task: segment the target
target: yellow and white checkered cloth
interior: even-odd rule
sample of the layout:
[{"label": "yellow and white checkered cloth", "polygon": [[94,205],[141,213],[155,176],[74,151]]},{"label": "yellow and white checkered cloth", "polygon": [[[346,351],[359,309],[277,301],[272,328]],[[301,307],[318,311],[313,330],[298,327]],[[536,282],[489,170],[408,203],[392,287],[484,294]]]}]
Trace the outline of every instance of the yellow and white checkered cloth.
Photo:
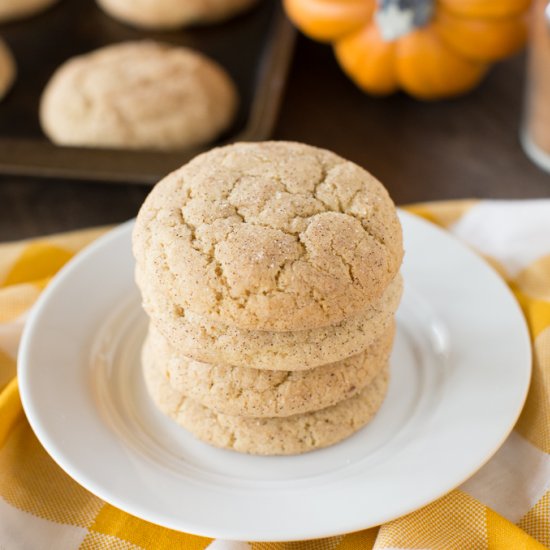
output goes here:
[{"label": "yellow and white checkered cloth", "polygon": [[45,452],[33,434],[23,414],[15,378],[18,341],[28,310],[54,273],[79,250],[101,234],[103,230],[89,230],[0,246],[0,550],[138,549],[297,550],[405,549],[456,550],[499,549],[506,550],[541,549],[550,545],[550,200],[518,202],[467,201],[414,205],[410,210],[448,229],[483,254],[507,280],[522,306],[529,323],[534,346],[534,367],[532,383],[525,408],[512,434],[492,460],[460,488],[422,509],[378,528],[334,538],[300,543],[256,543],[215,541],[165,529],[135,518],[105,503],[81,487],[62,471]]}]

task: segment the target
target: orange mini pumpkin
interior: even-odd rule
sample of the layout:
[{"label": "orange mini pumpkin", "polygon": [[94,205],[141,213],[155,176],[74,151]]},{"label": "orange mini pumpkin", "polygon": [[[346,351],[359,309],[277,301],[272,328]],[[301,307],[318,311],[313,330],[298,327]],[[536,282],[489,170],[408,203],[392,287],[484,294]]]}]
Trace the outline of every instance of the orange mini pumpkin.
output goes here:
[{"label": "orange mini pumpkin", "polygon": [[526,38],[526,13],[531,0],[284,0],[286,11],[290,18],[304,33],[317,40],[333,43],[336,56],[344,71],[365,91],[377,95],[389,94],[401,89],[420,99],[435,99],[461,94],[475,87],[487,72],[491,62],[507,57],[521,48]]}]

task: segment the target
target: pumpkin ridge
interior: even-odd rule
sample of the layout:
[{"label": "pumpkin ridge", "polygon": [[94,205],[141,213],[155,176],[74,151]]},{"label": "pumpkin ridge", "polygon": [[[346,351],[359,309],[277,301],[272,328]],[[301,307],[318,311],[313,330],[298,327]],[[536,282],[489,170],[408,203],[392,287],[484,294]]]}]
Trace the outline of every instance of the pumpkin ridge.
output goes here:
[{"label": "pumpkin ridge", "polygon": [[283,0],[286,12],[289,17],[306,35],[323,42],[335,40],[342,36],[359,29],[370,20],[374,12],[376,0]]},{"label": "pumpkin ridge", "polygon": [[457,17],[443,9],[438,11],[434,20],[433,27],[442,41],[453,50],[467,58],[478,61],[489,62],[496,61],[507,57],[519,51],[524,44],[527,36],[527,20],[526,16],[490,19],[484,18],[473,18]]},{"label": "pumpkin ridge", "polygon": [[526,12],[529,8],[531,4],[531,0],[436,0],[438,5],[437,8],[443,7],[455,15],[461,15],[467,17],[496,18],[517,16]]},{"label": "pumpkin ridge", "polygon": [[395,68],[395,42],[383,41],[376,23],[372,22],[359,30],[334,44],[335,55],[344,70],[360,88],[374,95],[385,95],[397,91],[398,83]]},{"label": "pumpkin ridge", "polygon": [[466,59],[454,52],[440,40],[432,27],[425,29],[419,29],[415,32],[408,35],[399,41],[396,52],[396,64],[397,76],[400,86],[410,94],[419,99],[430,100],[458,95],[478,84],[486,73],[488,68],[487,64]]}]

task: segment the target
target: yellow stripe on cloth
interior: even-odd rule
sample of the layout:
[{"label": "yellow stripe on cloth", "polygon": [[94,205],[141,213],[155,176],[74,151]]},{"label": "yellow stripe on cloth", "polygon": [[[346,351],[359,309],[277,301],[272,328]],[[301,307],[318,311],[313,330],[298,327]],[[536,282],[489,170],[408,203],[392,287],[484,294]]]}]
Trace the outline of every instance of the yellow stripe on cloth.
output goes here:
[{"label": "yellow stripe on cloth", "polygon": [[56,234],[41,238],[14,243],[8,243],[0,246],[0,287],[15,284],[49,278],[54,275],[65,262],[82,249],[107,231],[110,227],[101,227],[60,234]]},{"label": "yellow stripe on cloth", "polygon": [[251,550],[310,550],[312,544],[315,544],[315,550],[340,550],[343,537],[340,536],[336,537],[332,537],[318,540],[313,543],[309,541],[279,542],[275,543],[263,542],[250,543]]},{"label": "yellow stripe on cloth", "polygon": [[203,550],[211,543],[211,539],[191,535],[160,527],[125,513],[106,503],[97,515],[94,522],[90,527],[90,531],[112,536],[133,544],[141,548],[151,549],[160,548],[180,548],[188,550]]},{"label": "yellow stripe on cloth", "polygon": [[[16,379],[15,381],[16,371],[16,363],[14,359],[0,349],[0,391],[5,387],[11,382],[16,386]],[[3,419],[1,419],[0,424],[0,430],[2,429]],[[3,394],[0,392],[0,400]],[[16,399],[19,399],[18,395]]]},{"label": "yellow stripe on cloth", "polygon": [[430,221],[446,229],[458,221],[464,214],[480,201],[468,199],[469,200],[463,200],[423,203],[417,204],[406,207],[406,210],[414,214]]},{"label": "yellow stripe on cloth", "polygon": [[487,514],[488,550],[545,550],[545,546],[534,539],[521,529],[503,518],[487,507]]},{"label": "yellow stripe on cloth", "polygon": [[19,284],[3,288],[0,293],[0,323],[5,323],[13,320],[25,313],[26,313],[39,296],[42,288],[33,281],[32,283]]},{"label": "yellow stripe on cloth", "polygon": [[11,270],[17,259],[21,254],[25,247],[26,243],[24,241],[14,243],[0,244],[0,289],[7,275]]},{"label": "yellow stripe on cloth", "polygon": [[[26,420],[14,424],[0,450],[0,496],[14,507],[37,516],[54,522],[85,527],[90,527],[104,504],[100,499],[87,491],[66,474],[51,458],[39,443]],[[6,410],[0,407],[0,414],[4,415]],[[9,404],[14,411],[15,403]]]},{"label": "yellow stripe on cloth", "polygon": [[8,438],[14,429],[17,422],[24,418],[18,387],[17,379],[13,378],[11,382],[4,388],[0,394],[0,453]]},{"label": "yellow stripe on cloth", "polygon": [[537,335],[535,341],[532,377],[526,404],[515,428],[534,445],[546,453],[550,454],[550,326]]},{"label": "yellow stripe on cloth", "polygon": [[416,512],[381,526],[375,547],[376,550],[391,548],[446,550],[485,549],[488,544],[486,516],[486,508],[476,500],[459,490],[455,490],[442,498]]},{"label": "yellow stripe on cloth", "polygon": [[79,545],[78,550],[143,550],[143,548],[129,542],[116,538],[116,537],[95,532],[88,532],[80,545]]},{"label": "yellow stripe on cloth", "polygon": [[550,326],[550,302],[530,298],[527,296],[512,283],[511,287],[520,305],[527,320],[530,330],[532,339],[536,339],[541,332]]},{"label": "yellow stripe on cloth", "polygon": [[41,242],[39,243],[32,243],[26,246],[11,269],[7,274],[1,286],[6,286],[31,282],[49,277],[56,273],[73,255],[73,253],[57,246]]},{"label": "yellow stripe on cloth", "polygon": [[344,536],[342,542],[338,545],[337,550],[370,550],[374,548],[378,536],[379,528],[377,527],[358,532],[349,534]]},{"label": "yellow stripe on cloth", "polygon": [[550,548],[550,488],[546,493],[535,505],[521,520],[518,525],[522,529],[532,537],[533,537],[549,548]]},{"label": "yellow stripe on cloth", "polygon": [[[73,254],[78,252],[102,235],[114,226],[103,226],[101,227],[89,228],[87,229],[49,235],[38,240],[38,242],[46,242],[64,249]],[[33,240],[32,242],[37,242]]]},{"label": "yellow stripe on cloth", "polygon": [[522,271],[514,280],[515,284],[525,295],[535,299],[550,302],[550,254],[539,259]]}]

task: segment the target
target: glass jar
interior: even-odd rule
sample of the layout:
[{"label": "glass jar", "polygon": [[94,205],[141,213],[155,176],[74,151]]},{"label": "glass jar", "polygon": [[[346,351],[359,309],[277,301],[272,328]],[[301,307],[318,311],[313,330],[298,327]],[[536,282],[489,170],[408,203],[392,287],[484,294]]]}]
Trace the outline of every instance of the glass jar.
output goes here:
[{"label": "glass jar", "polygon": [[543,169],[550,172],[550,0],[535,0],[533,5],[529,59],[527,77],[527,92],[524,119],[521,135],[521,139],[524,150],[534,163]]}]

